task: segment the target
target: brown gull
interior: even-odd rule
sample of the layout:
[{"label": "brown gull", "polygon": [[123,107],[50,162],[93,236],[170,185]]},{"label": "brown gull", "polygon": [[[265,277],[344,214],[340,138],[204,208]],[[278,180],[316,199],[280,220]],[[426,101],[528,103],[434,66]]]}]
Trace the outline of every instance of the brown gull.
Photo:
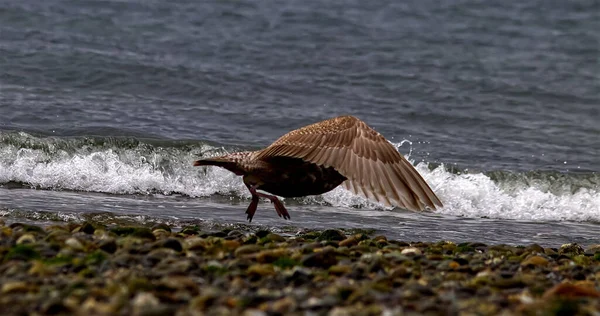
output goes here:
[{"label": "brown gull", "polygon": [[[286,197],[299,197],[322,194],[332,190],[341,184],[351,192],[389,207],[394,206],[414,211],[420,211],[443,206],[439,199],[416,170],[384,137],[358,118],[351,116],[339,116],[294,130],[282,136],[269,146],[261,150],[239,152],[195,161],[193,166],[206,166],[210,165],[222,167],[240,176],[252,195],[252,200],[246,211],[247,219],[251,222],[258,205],[259,197],[267,198],[272,202],[278,215],[288,220],[291,216],[277,196]],[[266,194],[257,190],[272,193]]]}]

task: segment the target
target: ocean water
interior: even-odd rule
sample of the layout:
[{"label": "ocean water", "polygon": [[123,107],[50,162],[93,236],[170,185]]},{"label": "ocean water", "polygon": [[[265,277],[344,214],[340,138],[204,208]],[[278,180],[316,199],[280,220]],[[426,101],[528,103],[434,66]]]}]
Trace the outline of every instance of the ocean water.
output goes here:
[{"label": "ocean water", "polygon": [[[24,221],[43,224],[91,219],[103,222],[166,223],[179,227],[190,224],[241,229],[269,228],[289,235],[302,230],[330,228],[362,229],[409,241],[444,240],[555,246],[572,241],[585,245],[600,243],[600,16],[594,1],[549,3],[544,1],[384,1],[369,3],[362,1],[175,1],[131,0],[107,1],[0,1],[0,218],[6,222]],[[443,209],[421,213],[386,208],[355,196],[341,188],[320,196],[284,200],[293,220],[279,219],[268,202],[261,203],[252,224],[246,224],[244,212],[251,197],[239,178],[223,169],[191,167],[199,157],[241,150],[260,149],[290,130],[345,113],[357,116],[388,138],[416,167],[444,203]]]}]

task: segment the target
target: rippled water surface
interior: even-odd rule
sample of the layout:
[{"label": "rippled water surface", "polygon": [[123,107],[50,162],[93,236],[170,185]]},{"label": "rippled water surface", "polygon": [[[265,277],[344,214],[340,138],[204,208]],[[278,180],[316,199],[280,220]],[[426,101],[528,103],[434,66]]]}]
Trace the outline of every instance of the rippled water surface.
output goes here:
[{"label": "rippled water surface", "polygon": [[[556,245],[564,242],[600,243],[600,65],[598,8],[594,1],[551,3],[540,1],[451,1],[443,3],[424,1],[344,1],[326,2],[245,0],[241,1],[42,1],[0,1],[0,214],[5,220],[44,223],[99,218],[104,221],[167,222],[179,227],[190,223],[241,225],[248,229],[265,226],[291,233],[301,229],[336,227],[369,229],[396,238],[411,240],[471,240],[499,243]],[[195,168],[190,165],[198,156],[261,148],[291,129],[344,113],[360,117],[385,136],[412,161],[444,203],[444,208],[423,214],[382,208],[339,188],[322,196],[285,200],[293,221],[278,219],[270,203],[262,203],[251,226],[243,226],[250,195],[237,177],[217,168]]]}]

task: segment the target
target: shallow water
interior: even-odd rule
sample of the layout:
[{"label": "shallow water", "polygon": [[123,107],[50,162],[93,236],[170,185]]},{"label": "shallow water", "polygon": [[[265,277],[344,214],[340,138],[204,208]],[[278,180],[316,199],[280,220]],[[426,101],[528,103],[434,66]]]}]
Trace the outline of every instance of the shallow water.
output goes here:
[{"label": "shallow water", "polygon": [[[293,234],[306,229],[325,229],[335,227],[349,230],[362,229],[374,234],[382,234],[390,238],[408,241],[429,241],[450,240],[456,242],[472,241],[524,245],[534,243],[551,246],[572,242],[589,245],[597,242],[597,234],[592,233],[599,226],[593,223],[562,221],[558,222],[457,217],[449,215],[400,211],[387,211],[338,207],[323,207],[312,205],[288,205],[293,219],[287,223],[277,217],[269,203],[262,203],[252,224],[247,224],[243,212],[246,202],[224,197],[215,197],[200,199],[177,197],[127,195],[115,197],[114,195],[13,189],[1,190],[2,202],[7,204],[9,210],[0,210],[0,214],[9,222],[18,221],[46,225],[61,221],[77,221],[90,220],[106,224],[151,223],[167,223],[176,229],[186,225],[198,225],[206,229],[222,226],[249,231],[261,228],[274,229],[283,234]],[[42,199],[46,204],[40,206]],[[22,206],[26,211],[20,210]]]},{"label": "shallow water", "polygon": [[216,168],[193,168],[190,163],[199,157],[237,150],[262,148],[289,130],[337,115],[355,114],[384,135],[413,162],[445,204],[442,209],[422,214],[386,209],[338,189],[319,197],[286,200],[293,221],[280,220],[267,202],[261,205],[250,229],[258,224],[286,231],[329,227],[364,228],[407,240],[473,240],[500,243],[557,245],[564,242],[600,243],[600,179],[598,161],[600,150],[600,81],[598,20],[593,1],[547,5],[544,1],[488,3],[477,1],[378,3],[347,1],[331,3],[291,1],[268,3],[262,1],[210,2],[179,1],[175,3],[130,0],[94,2],[52,1],[5,1],[0,4],[0,212],[6,221],[39,222],[81,220],[90,212],[137,221],[167,221],[177,227],[191,222],[243,224],[249,195],[238,177]]}]

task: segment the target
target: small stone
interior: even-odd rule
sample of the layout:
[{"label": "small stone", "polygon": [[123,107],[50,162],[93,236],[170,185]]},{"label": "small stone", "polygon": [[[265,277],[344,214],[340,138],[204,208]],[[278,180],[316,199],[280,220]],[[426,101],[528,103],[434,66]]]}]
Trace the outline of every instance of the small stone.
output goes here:
[{"label": "small stone", "polygon": [[24,230],[23,229],[24,224],[20,223],[13,223],[8,226],[12,229],[12,230],[16,232]]},{"label": "small stone", "polygon": [[167,225],[163,223],[159,223],[152,226],[151,230],[153,231],[158,230],[162,230],[166,231],[170,233],[172,232],[170,227]]},{"label": "small stone", "polygon": [[157,239],[156,238],[150,229],[149,229],[145,227],[117,227],[110,230],[112,232],[119,236],[127,236],[140,238],[144,239],[148,239],[153,241]]},{"label": "small stone", "polygon": [[174,250],[174,251],[179,252],[183,250],[183,247],[181,243],[175,238],[167,238],[165,239],[159,240],[155,242],[154,247],[161,248],[166,248]]},{"label": "small stone", "polygon": [[283,269],[291,268],[300,265],[299,261],[300,257],[296,256],[292,258],[293,257],[288,257],[287,255],[279,258],[272,263],[273,265]]},{"label": "small stone", "polygon": [[95,227],[90,223],[86,221],[79,227],[79,231],[88,234],[93,234],[95,230]]},{"label": "small stone", "polygon": [[307,284],[312,281],[313,277],[312,272],[310,269],[298,266],[289,271],[285,279],[286,283],[296,287],[302,286]]},{"label": "small stone", "polygon": [[319,237],[318,236],[317,240],[322,241],[341,241],[345,239],[346,239],[346,237],[341,231],[333,229],[328,229],[324,231],[323,231]]},{"label": "small stone", "polygon": [[197,235],[200,231],[200,230],[198,226],[185,226],[187,227],[183,227],[181,231],[181,234],[186,235]]},{"label": "small stone", "polygon": [[29,287],[26,282],[20,281],[8,281],[3,284],[1,290],[0,288],[0,293],[5,294],[19,292],[25,292],[29,291]]},{"label": "small stone", "polygon": [[377,240],[375,243],[378,248],[382,248],[388,245],[388,241],[384,240]]},{"label": "small stone", "polygon": [[60,315],[68,314],[72,314],[73,310],[62,302],[60,299],[51,299],[44,302],[44,303],[41,308],[42,313],[45,315],[55,315],[62,314]]},{"label": "small stone", "polygon": [[585,297],[600,298],[600,291],[596,290],[592,283],[592,286],[578,285],[566,283],[561,283],[547,290],[543,295],[544,298],[556,297],[569,298],[578,298]]},{"label": "small stone", "polygon": [[460,267],[460,264],[457,262],[453,260],[454,261],[452,261],[448,263],[448,267],[452,269],[456,269]]},{"label": "small stone", "polygon": [[378,248],[376,243],[373,240],[367,239],[365,240],[360,241],[358,245],[364,247],[365,251],[372,251],[375,250],[371,248]]},{"label": "small stone", "polygon": [[521,264],[523,266],[546,266],[550,263],[549,262],[546,258],[539,256],[532,256],[522,261]]},{"label": "small stone", "polygon": [[[242,304],[240,299],[235,297],[229,297],[225,300],[224,305],[229,309],[231,309]],[[228,310],[227,312],[229,312]]]},{"label": "small stone", "polygon": [[0,230],[0,236],[5,237],[10,237],[13,233],[13,232],[12,228],[8,227],[1,227]]},{"label": "small stone", "polygon": [[144,292],[136,293],[136,296],[132,299],[132,303],[134,314],[138,315],[145,314],[152,309],[157,307],[161,302],[151,293]]},{"label": "small stone", "polygon": [[[194,309],[202,311],[211,307],[218,299],[222,294],[217,290],[213,288],[203,289],[200,295],[193,298],[190,302],[190,306]],[[202,315],[204,314],[199,314]]]},{"label": "small stone", "polygon": [[382,256],[386,259],[389,260],[394,263],[401,263],[406,261],[410,261],[414,260],[410,257],[406,255],[401,254],[400,251],[391,251],[393,252],[386,253]]},{"label": "small stone", "polygon": [[258,237],[256,235],[252,234],[253,235],[249,235],[245,237],[244,236],[242,243],[245,244],[256,244],[258,241]]},{"label": "small stone", "polygon": [[45,240],[52,243],[63,244],[67,239],[71,237],[71,233],[61,230],[52,230],[45,238]]},{"label": "small stone", "polygon": [[204,265],[203,269],[211,273],[219,274],[226,271],[223,264],[216,260],[210,260]]},{"label": "small stone", "polygon": [[196,268],[198,266],[188,259],[168,258],[169,259],[164,259],[157,265],[157,269],[164,271],[164,274],[186,274],[192,269]]},{"label": "small stone", "polygon": [[525,285],[522,280],[518,277],[514,276],[516,277],[506,278],[498,278],[493,281],[492,285],[497,288],[503,289],[520,288],[524,287]]},{"label": "small stone", "polygon": [[516,251],[514,247],[502,244],[498,244],[500,245],[495,245],[488,247],[488,251],[491,251],[496,252],[503,255],[507,255],[507,256],[512,254]]},{"label": "small stone", "polygon": [[[226,229],[221,231],[216,231],[208,232],[206,237],[211,236],[209,237],[214,237],[223,238],[227,236],[229,232],[230,231]],[[200,234],[201,236],[204,234]]]},{"label": "small stone", "polygon": [[268,230],[260,230],[255,233],[255,235],[259,238],[263,238],[270,234],[271,232]]},{"label": "small stone", "polygon": [[440,261],[444,260],[445,257],[443,255],[439,254],[430,254],[432,255],[427,255],[427,260],[434,261]]},{"label": "small stone", "polygon": [[31,275],[42,276],[42,277],[55,275],[54,274],[56,273],[56,269],[52,266],[45,264],[38,260],[34,261],[29,269],[28,274]]},{"label": "small stone", "polygon": [[92,235],[96,238],[100,239],[104,239],[113,238],[113,237],[108,231],[101,227],[97,227]]},{"label": "small stone", "polygon": [[565,244],[561,246],[558,252],[558,254],[563,255],[561,254],[568,255],[581,255],[585,253],[584,249],[579,245],[575,243],[571,243],[569,244]]},{"label": "small stone", "polygon": [[230,240],[233,239],[240,239],[244,237],[244,233],[240,231],[236,230],[233,230],[229,232],[225,238]]},{"label": "small stone", "polygon": [[345,239],[339,242],[339,246],[342,247],[351,247],[359,244],[359,240],[353,236],[350,237]]},{"label": "small stone", "polygon": [[406,242],[402,241],[393,240],[389,240],[388,243],[394,245],[395,245],[402,248],[409,247],[410,247],[410,244]]},{"label": "small stone", "polygon": [[544,248],[544,254],[547,254],[545,255],[550,256],[554,258],[553,256],[558,256],[558,252],[555,249],[551,248]]},{"label": "small stone", "polygon": [[185,239],[184,244],[186,249],[191,251],[200,250],[205,250],[209,246],[208,242],[204,239],[199,237],[193,236],[194,237],[187,238]]},{"label": "small stone", "polygon": [[236,249],[241,246],[240,242],[236,240],[228,240],[226,239],[222,241],[221,244],[222,249],[229,251],[235,250]]},{"label": "small stone", "polygon": [[288,251],[285,249],[273,249],[271,250],[265,250],[258,253],[256,257],[257,262],[262,263],[272,263],[283,257],[287,255]]},{"label": "small stone", "polygon": [[586,248],[585,251],[586,254],[593,255],[599,252],[600,252],[600,244],[594,244],[596,245],[591,245]]},{"label": "small stone", "polygon": [[308,254],[312,253],[317,249],[321,247],[321,244],[316,242],[309,242],[311,243],[306,243],[301,246],[300,249],[302,253]]},{"label": "small stone", "polygon": [[258,276],[262,277],[271,275],[275,274],[274,270],[273,265],[267,264],[257,264],[249,267],[246,272],[250,276]]},{"label": "small stone", "polygon": [[163,259],[171,257],[175,255],[176,253],[173,249],[167,248],[158,248],[151,251],[146,255],[144,257],[144,262],[143,260],[144,265],[148,267],[152,267],[163,260]]},{"label": "small stone", "polygon": [[277,314],[284,315],[293,311],[296,309],[297,305],[296,301],[291,297],[287,296],[273,302],[270,308],[270,311]]},{"label": "small stone", "polygon": [[32,234],[23,234],[22,236],[17,239],[16,243],[17,245],[26,244],[30,244],[35,243],[35,236]]},{"label": "small stone", "polygon": [[40,253],[34,248],[27,244],[23,244],[21,245],[17,245],[9,249],[8,253],[5,255],[4,260],[21,260],[28,261],[26,260],[36,259],[40,258]]},{"label": "small stone", "polygon": [[115,253],[118,248],[118,246],[115,240],[111,238],[111,239],[106,240],[102,240],[98,246],[98,248],[110,254],[111,254]]},{"label": "small stone", "polygon": [[245,316],[266,316],[267,314],[263,311],[259,309],[247,309],[240,315]]},{"label": "small stone", "polygon": [[400,253],[403,255],[410,255],[414,256],[423,254],[422,253],[418,248],[410,247],[411,248],[406,248],[401,251]]},{"label": "small stone", "polygon": [[525,248],[525,251],[531,253],[537,253],[544,254],[544,248],[537,244],[531,244]]},{"label": "small stone", "polygon": [[305,240],[314,240],[318,238],[321,234],[320,232],[316,231],[309,231],[311,232],[307,232],[301,235]]},{"label": "small stone", "polygon": [[[39,227],[40,226],[24,224],[14,223],[17,225],[14,227],[20,227],[23,232],[27,232],[36,233],[40,234],[45,235],[46,233],[43,228]],[[9,226],[12,228],[13,226],[14,225]]]},{"label": "small stone", "polygon": [[85,250],[84,249],[84,245],[77,239],[72,237],[70,238],[68,238],[65,242],[65,244],[74,250],[81,251]]},{"label": "small stone", "polygon": [[336,257],[335,252],[331,250],[323,250],[304,256],[301,261],[304,266],[311,267],[315,267],[328,268],[333,265],[337,264],[338,260]]},{"label": "small stone", "polygon": [[194,296],[199,293],[198,283],[192,279],[186,276],[164,276],[159,282],[160,285],[174,290],[180,290],[185,292]]},{"label": "small stone", "polygon": [[330,267],[329,268],[329,273],[333,275],[342,275],[350,273],[352,271],[352,267],[347,265],[334,265]]},{"label": "small stone", "polygon": [[387,237],[383,235],[380,235],[375,237],[374,236],[373,241],[378,242],[384,241],[386,242],[388,241]]},{"label": "small stone", "polygon": [[301,307],[303,308],[312,309],[327,308],[332,307],[337,303],[337,298],[329,295],[325,296],[313,296],[311,297],[307,300],[303,302]]},{"label": "small stone", "polygon": [[[330,316],[343,316],[352,315],[356,312],[356,308],[352,306],[335,306],[335,307],[331,309],[327,315]],[[404,313],[393,313],[393,315],[401,315]]]},{"label": "small stone", "polygon": [[153,229],[152,231],[153,236],[154,235],[156,239],[161,239],[168,238],[171,234],[171,233],[163,229],[159,229],[161,228],[157,229]]},{"label": "small stone", "polygon": [[238,257],[245,255],[256,253],[262,250],[264,248],[263,247],[256,245],[251,244],[247,245],[243,245],[237,248],[234,253],[235,256]]},{"label": "small stone", "polygon": [[286,239],[282,236],[274,233],[269,233],[268,235],[264,237],[265,242],[284,242],[285,240]]},{"label": "small stone", "polygon": [[116,308],[113,304],[101,302],[97,300],[93,297],[88,297],[80,306],[80,307],[84,314],[89,315],[96,315],[100,314],[107,315],[115,314]]}]

